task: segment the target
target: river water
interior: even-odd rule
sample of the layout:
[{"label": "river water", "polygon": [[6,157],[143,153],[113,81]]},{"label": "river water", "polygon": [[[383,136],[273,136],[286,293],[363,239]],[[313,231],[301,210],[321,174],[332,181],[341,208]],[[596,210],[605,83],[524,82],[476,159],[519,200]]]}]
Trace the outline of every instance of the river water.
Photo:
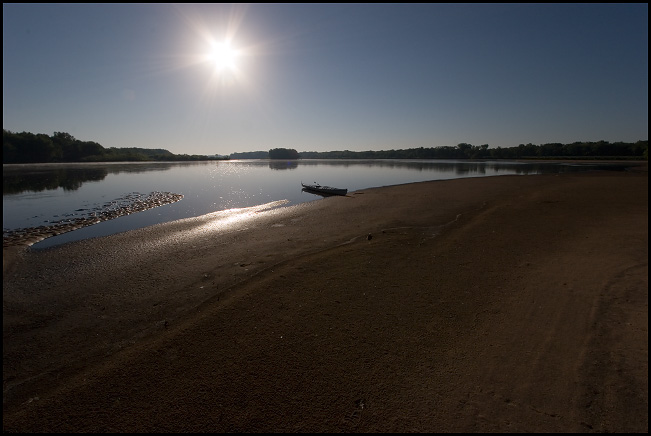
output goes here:
[{"label": "river water", "polygon": [[183,163],[119,163],[3,165],[3,231],[5,235],[18,229],[33,228],[93,215],[108,208],[136,202],[153,193],[160,196],[175,196],[168,204],[125,215],[43,240],[32,247],[37,249],[88,238],[103,236],[152,225],[229,209],[250,207],[282,200],[287,205],[319,200],[323,197],[302,190],[301,182],[347,188],[349,193],[360,189],[434,180],[505,175],[527,175],[589,170],[604,164],[578,164],[554,162],[420,160],[307,160],[285,161],[253,160],[232,160]]}]

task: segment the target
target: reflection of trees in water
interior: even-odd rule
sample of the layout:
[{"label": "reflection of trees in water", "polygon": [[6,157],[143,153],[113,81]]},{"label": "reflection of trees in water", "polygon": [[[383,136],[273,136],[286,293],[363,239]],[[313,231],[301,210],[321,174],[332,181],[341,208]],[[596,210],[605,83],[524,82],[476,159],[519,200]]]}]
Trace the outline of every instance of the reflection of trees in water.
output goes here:
[{"label": "reflection of trees in water", "polygon": [[312,160],[306,159],[297,161],[297,165],[304,166],[326,166],[372,168],[405,169],[420,171],[453,172],[458,175],[478,174],[483,175],[488,171],[513,173],[521,175],[549,173],[558,173],[582,171],[592,169],[615,170],[621,170],[625,168],[626,164],[621,165],[609,163],[567,164],[556,162],[521,162],[511,161],[507,162],[491,161],[478,161],[438,160],[434,161],[402,160],[363,159],[357,160],[341,160],[337,159],[323,160],[316,159]]},{"label": "reflection of trees in water", "polygon": [[298,161],[294,160],[282,161],[277,161],[271,160],[273,161],[269,161],[269,168],[273,170],[292,170],[298,168],[299,164]]},{"label": "reflection of trees in water", "polygon": [[334,160],[303,160],[297,161],[297,164],[303,166],[325,166],[375,168],[402,169],[406,169],[418,171],[454,172],[457,174],[467,174],[472,173],[485,174],[487,170],[493,170],[495,171],[506,170],[525,173],[532,172],[539,172],[544,169],[548,172],[557,167],[556,164],[548,164],[510,163],[489,162],[449,161],[428,161],[406,160]]},{"label": "reflection of trees in water", "polygon": [[150,172],[155,171],[166,171],[174,167],[241,165],[261,166],[266,164],[272,170],[293,170],[301,166],[307,167],[328,166],[343,168],[407,169],[414,171],[434,171],[442,173],[451,172],[461,176],[474,174],[483,175],[489,170],[497,173],[505,171],[511,174],[526,175],[531,174],[572,172],[593,169],[623,170],[626,164],[600,163],[576,164],[518,162],[480,161],[475,162],[452,160],[448,161],[440,160],[435,161],[366,159],[353,160],[337,159],[301,159],[299,160],[284,160],[228,162],[213,161],[185,162],[157,162],[135,163],[56,165],[13,165],[3,166],[3,194],[16,194],[29,191],[34,192],[62,188],[66,191],[78,190],[84,183],[92,181],[101,181],[109,174]]},{"label": "reflection of trees in water", "polygon": [[137,173],[155,171],[165,171],[169,170],[173,167],[190,167],[192,166],[219,165],[219,161],[199,161],[195,162],[157,162],[135,163],[130,163],[110,164],[106,165],[107,171],[112,174],[118,174],[123,172],[130,173]]},{"label": "reflection of trees in water", "polygon": [[100,181],[104,179],[108,173],[105,168],[57,168],[55,169],[22,171],[18,172],[3,170],[3,194],[15,194],[28,191],[37,192],[47,190],[54,190],[61,188],[67,191],[73,191],[79,189],[85,182],[92,181]]},{"label": "reflection of trees in water", "polygon": [[102,181],[109,174],[150,172],[151,171],[166,171],[175,166],[215,165],[217,162],[158,163],[153,163],[104,164],[75,165],[71,166],[62,165],[49,166],[27,165],[7,166],[3,167],[3,194],[18,194],[24,192],[37,192],[62,188],[66,191],[78,190],[84,183],[89,182]]}]

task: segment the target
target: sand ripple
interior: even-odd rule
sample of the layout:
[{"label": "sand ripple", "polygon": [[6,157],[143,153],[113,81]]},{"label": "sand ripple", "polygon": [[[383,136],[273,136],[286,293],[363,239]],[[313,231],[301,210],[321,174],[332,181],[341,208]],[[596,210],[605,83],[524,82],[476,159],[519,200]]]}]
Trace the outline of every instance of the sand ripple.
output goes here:
[{"label": "sand ripple", "polygon": [[[152,192],[148,194],[133,193],[105,204],[101,208],[92,210],[85,216],[73,218],[68,218],[53,222],[49,225],[9,230],[3,230],[3,247],[8,247],[22,245],[31,245],[49,237],[58,235],[81,228],[134,213],[143,211],[179,201],[183,198],[184,195],[167,192]],[[75,212],[82,212],[81,209]]]}]

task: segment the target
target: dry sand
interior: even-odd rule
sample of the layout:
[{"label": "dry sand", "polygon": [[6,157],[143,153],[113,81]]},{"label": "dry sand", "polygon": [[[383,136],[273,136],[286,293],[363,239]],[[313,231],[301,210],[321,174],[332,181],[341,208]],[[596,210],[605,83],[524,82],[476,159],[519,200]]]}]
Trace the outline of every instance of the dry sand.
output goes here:
[{"label": "dry sand", "polygon": [[17,432],[648,432],[648,174],[646,165],[639,171],[477,178],[420,183],[360,191],[291,207],[214,214],[40,251],[3,249],[3,431]]}]

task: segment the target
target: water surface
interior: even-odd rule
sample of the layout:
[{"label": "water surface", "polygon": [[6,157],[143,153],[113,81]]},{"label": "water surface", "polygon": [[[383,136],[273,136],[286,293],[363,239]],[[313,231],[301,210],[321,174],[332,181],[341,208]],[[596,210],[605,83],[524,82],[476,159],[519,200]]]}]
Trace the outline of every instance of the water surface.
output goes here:
[{"label": "water surface", "polygon": [[318,200],[320,196],[302,190],[300,182],[317,182],[323,185],[345,188],[350,192],[362,189],[424,181],[514,174],[522,176],[545,173],[555,173],[593,169],[599,164],[582,165],[554,162],[481,161],[477,162],[446,160],[307,160],[285,161],[253,160],[234,160],[184,163],[119,163],[3,165],[3,228],[5,232],[23,228],[36,227],[90,215],[119,202],[156,192],[166,192],[183,195],[180,201],[107,221],[47,239],[35,244],[33,248],[44,248],[67,242],[106,235],[179,219],[192,217],[223,210],[250,207],[282,200],[288,205]]}]

